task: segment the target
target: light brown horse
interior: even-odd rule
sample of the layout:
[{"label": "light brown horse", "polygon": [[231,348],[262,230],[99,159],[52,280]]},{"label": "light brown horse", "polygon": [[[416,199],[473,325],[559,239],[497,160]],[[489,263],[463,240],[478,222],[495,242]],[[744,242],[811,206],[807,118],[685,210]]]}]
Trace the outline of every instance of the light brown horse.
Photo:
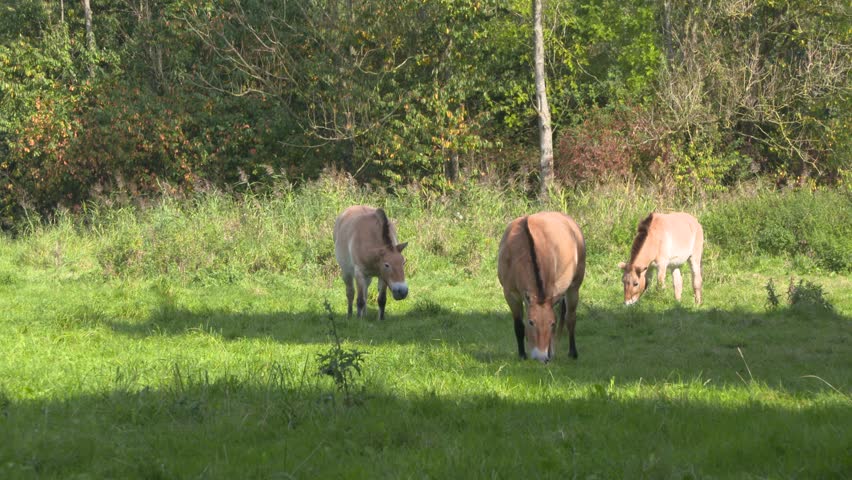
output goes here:
[{"label": "light brown horse", "polygon": [[585,244],[581,231],[573,219],[559,212],[543,212],[514,219],[507,227],[500,243],[498,255],[498,277],[513,317],[519,356],[526,359],[525,337],[532,347],[531,358],[547,363],[553,357],[554,351],[553,337],[556,330],[556,318],[554,307],[557,303],[561,304],[559,331],[569,330],[569,355],[574,358],[578,357],[575,340],[576,311],[579,299],[579,291],[585,274]]},{"label": "light brown horse", "polygon": [[629,305],[635,303],[647,288],[646,272],[650,266],[656,266],[659,285],[663,288],[667,268],[672,269],[675,298],[680,302],[682,291],[682,277],[679,266],[689,261],[691,267],[695,304],[701,304],[702,275],[701,262],[704,240],[702,227],[694,216],[684,213],[660,214],[652,213],[639,223],[632,247],[629,262],[620,262],[619,267],[623,270],[624,304]]},{"label": "light brown horse", "polygon": [[378,290],[379,320],[383,320],[387,296],[386,291],[389,286],[395,300],[405,299],[408,293],[404,270],[405,260],[401,254],[408,242],[397,244],[396,228],[388,219],[383,210],[361,205],[349,207],[337,217],[333,232],[336,259],[342,270],[342,277],[346,287],[348,306],[348,316],[352,316],[352,305],[355,292],[353,281],[357,284],[357,315],[363,318],[366,312],[367,291],[373,277],[378,277]]}]

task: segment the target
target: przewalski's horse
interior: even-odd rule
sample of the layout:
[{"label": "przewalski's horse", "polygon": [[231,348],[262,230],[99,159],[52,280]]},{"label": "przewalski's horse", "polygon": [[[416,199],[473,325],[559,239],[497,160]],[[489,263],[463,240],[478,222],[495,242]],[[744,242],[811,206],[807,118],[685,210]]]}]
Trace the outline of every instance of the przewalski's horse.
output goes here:
[{"label": "przewalski's horse", "polygon": [[623,270],[624,301],[626,306],[636,302],[648,286],[646,275],[649,266],[656,266],[659,285],[663,288],[667,268],[671,268],[676,299],[680,302],[682,291],[682,277],[679,266],[689,261],[691,267],[695,303],[700,305],[702,284],[701,263],[704,241],[702,227],[694,216],[682,212],[667,214],[652,213],[639,223],[631,250],[629,263],[622,262],[618,265]]},{"label": "przewalski's horse", "polygon": [[526,359],[525,337],[532,347],[531,356],[535,359],[547,363],[554,355],[553,337],[556,330],[556,318],[554,307],[557,303],[561,303],[560,331],[569,330],[569,355],[574,358],[578,357],[575,340],[576,311],[579,299],[579,291],[585,274],[585,244],[581,231],[573,219],[559,212],[543,212],[515,219],[508,225],[500,243],[498,257],[498,277],[513,317],[519,356]]},{"label": "przewalski's horse", "polygon": [[355,292],[353,279],[357,285],[357,313],[360,318],[365,316],[367,291],[373,277],[378,277],[378,290],[379,320],[383,320],[387,296],[386,289],[390,287],[394,299],[399,300],[406,298],[408,291],[404,270],[405,260],[401,254],[408,242],[398,244],[394,225],[390,222],[383,210],[365,206],[350,206],[336,218],[333,234],[336,258],[342,270],[342,275],[346,288],[348,304],[348,315],[352,316],[352,303]]}]

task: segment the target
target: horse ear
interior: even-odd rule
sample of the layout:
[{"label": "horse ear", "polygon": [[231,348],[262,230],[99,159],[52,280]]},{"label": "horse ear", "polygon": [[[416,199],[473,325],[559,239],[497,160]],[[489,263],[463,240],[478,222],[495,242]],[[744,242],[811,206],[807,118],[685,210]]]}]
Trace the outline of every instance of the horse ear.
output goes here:
[{"label": "horse ear", "polygon": [[408,242],[403,242],[405,243],[397,244],[395,248],[397,252],[401,253],[407,246],[408,244]]},{"label": "horse ear", "polygon": [[639,267],[635,267],[635,269],[637,276],[640,276],[645,273],[648,269],[647,265],[646,267],[643,268]]},{"label": "horse ear", "polygon": [[627,266],[628,265],[624,262],[619,262],[618,267],[623,271],[625,271]]},{"label": "horse ear", "polygon": [[531,299],[529,293],[526,291],[524,291],[523,298],[524,302],[527,307],[530,305],[531,301]]}]

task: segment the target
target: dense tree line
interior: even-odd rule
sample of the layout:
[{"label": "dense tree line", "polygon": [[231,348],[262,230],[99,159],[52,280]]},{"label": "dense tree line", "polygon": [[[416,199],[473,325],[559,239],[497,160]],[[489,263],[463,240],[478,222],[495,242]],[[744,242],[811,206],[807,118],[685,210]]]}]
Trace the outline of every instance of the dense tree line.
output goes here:
[{"label": "dense tree line", "polygon": [[[28,210],[46,214],[57,207],[80,208],[87,200],[119,193],[142,196],[166,190],[187,191],[213,185],[243,186],[283,178],[292,181],[308,178],[331,166],[349,171],[362,182],[417,182],[425,188],[443,188],[464,172],[527,175],[537,183],[538,134],[533,63],[533,22],[528,0],[305,0],[294,2],[263,0],[194,1],[178,0],[0,0],[0,216],[7,227]],[[554,134],[554,174],[567,185],[635,175],[678,188],[718,190],[751,175],[770,174],[781,183],[832,183],[850,180],[850,9],[844,1],[766,0],[725,0],[684,2],[641,0],[545,0],[543,16],[547,90]]]}]

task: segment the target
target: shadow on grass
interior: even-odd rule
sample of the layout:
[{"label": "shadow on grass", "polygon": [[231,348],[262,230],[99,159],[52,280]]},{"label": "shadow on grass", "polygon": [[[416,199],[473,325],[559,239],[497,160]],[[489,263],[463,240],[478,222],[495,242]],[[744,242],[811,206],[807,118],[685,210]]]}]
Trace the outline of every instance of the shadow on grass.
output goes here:
[{"label": "shadow on grass", "polygon": [[416,473],[419,478],[516,478],[522,474],[542,478],[561,477],[568,473],[579,478],[700,478],[704,477],[771,478],[842,478],[852,470],[850,452],[852,411],[848,405],[830,404],[790,410],[746,401],[733,407],[664,394],[651,399],[623,399],[604,390],[579,385],[577,398],[556,398],[540,386],[534,395],[511,399],[488,394],[447,397],[427,394],[401,397],[368,390],[361,405],[344,408],[322,384],[272,372],[261,379],[177,377],[159,389],[119,387],[114,391],[50,401],[3,401],[0,405],[0,478],[401,478]]},{"label": "shadow on grass", "polygon": [[[716,382],[740,384],[753,375],[761,381],[796,391],[813,392],[817,385],[802,378],[807,375],[821,375],[843,390],[852,380],[848,367],[849,350],[852,339],[849,318],[828,312],[818,313],[783,309],[771,312],[711,309],[678,306],[656,311],[653,306],[634,308],[605,308],[586,304],[580,308],[577,329],[578,360],[568,359],[557,342],[555,359],[550,366],[556,373],[579,381],[606,382],[611,376],[625,382],[674,377],[689,379],[710,378]],[[470,365],[496,369],[500,364],[519,365],[523,369],[535,369],[539,365],[518,360],[511,319],[508,311],[456,312],[428,303],[401,313],[389,313],[384,321],[336,316],[338,334],[344,341],[375,353],[375,346],[390,346],[384,352],[396,352],[437,368],[450,368],[451,357]],[[204,333],[229,341],[268,339],[287,345],[324,346],[330,343],[328,318],[319,306],[316,312],[245,313],[219,310],[189,311],[166,304],[155,310],[144,322],[107,322],[115,332],[132,337]],[[405,369],[405,359],[389,358],[381,361]],[[397,350],[394,346],[413,347]]]},{"label": "shadow on grass", "polygon": [[[822,327],[836,325],[843,330],[851,318],[829,310],[780,308],[774,311],[758,312],[742,309],[699,308],[677,304],[659,309],[655,306],[626,307],[619,305],[611,306],[581,304],[578,314],[577,337],[579,343],[587,333],[599,331],[601,326],[612,328],[605,334],[613,338],[635,336],[637,332],[651,333],[661,327],[681,330],[681,334],[701,333],[703,328],[756,329],[790,321],[803,322],[803,330],[808,330],[808,323],[819,323]],[[118,333],[138,337],[153,335],[179,335],[199,331],[217,334],[227,340],[250,338],[268,338],[285,343],[326,343],[329,325],[326,313],[319,304],[314,311],[261,313],[249,311],[241,312],[219,309],[192,310],[178,307],[166,300],[142,322],[98,319]],[[352,342],[429,343],[436,339],[444,339],[456,344],[467,345],[495,336],[508,338],[514,346],[514,337],[511,318],[507,309],[488,311],[453,311],[430,301],[416,303],[411,309],[394,312],[390,304],[384,321],[376,320],[377,309],[368,307],[366,318],[350,317],[334,311],[340,334]],[[90,318],[84,312],[79,318]]]}]

